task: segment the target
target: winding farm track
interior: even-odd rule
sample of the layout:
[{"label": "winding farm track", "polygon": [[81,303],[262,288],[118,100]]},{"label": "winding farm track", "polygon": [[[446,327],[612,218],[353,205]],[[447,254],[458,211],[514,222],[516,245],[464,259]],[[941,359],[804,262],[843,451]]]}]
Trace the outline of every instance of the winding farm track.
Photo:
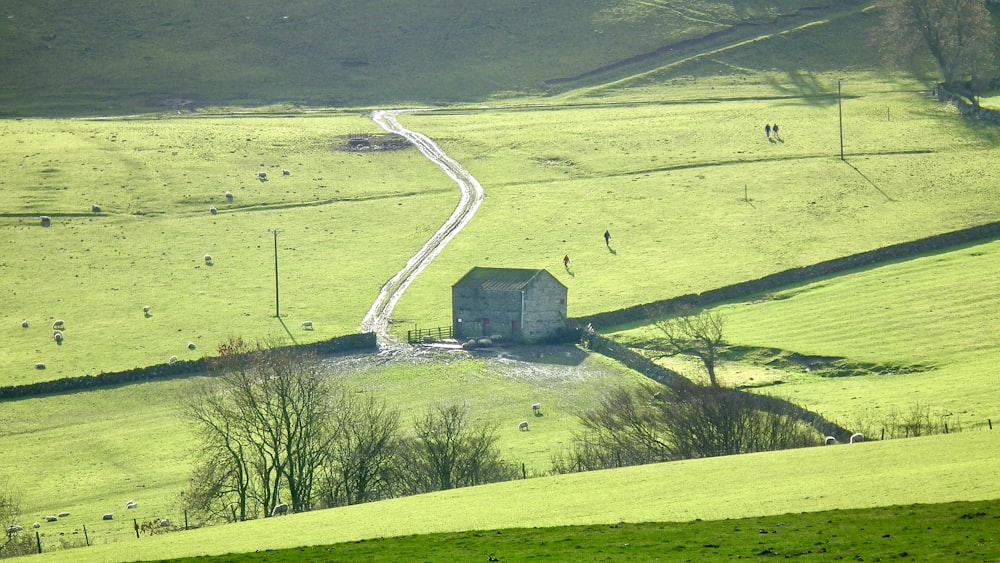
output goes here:
[{"label": "winding farm track", "polygon": [[381,348],[391,347],[395,342],[388,331],[392,310],[406,289],[413,280],[472,218],[485,196],[482,186],[463,166],[450,157],[432,140],[423,134],[403,128],[396,118],[400,114],[424,110],[409,109],[405,110],[381,110],[373,112],[372,119],[385,130],[405,137],[458,184],[461,194],[459,202],[451,216],[409,260],[404,267],[383,285],[374,303],[362,321],[360,329],[364,332],[375,332]]}]

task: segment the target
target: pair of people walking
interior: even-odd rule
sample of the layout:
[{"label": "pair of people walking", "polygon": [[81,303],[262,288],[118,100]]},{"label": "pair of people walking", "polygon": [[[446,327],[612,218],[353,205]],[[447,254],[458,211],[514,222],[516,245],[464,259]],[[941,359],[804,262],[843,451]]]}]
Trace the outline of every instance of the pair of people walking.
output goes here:
[{"label": "pair of people walking", "polygon": [[769,139],[773,136],[775,139],[779,138],[779,128],[778,124],[770,125],[772,124],[765,124],[765,133],[767,138]]}]

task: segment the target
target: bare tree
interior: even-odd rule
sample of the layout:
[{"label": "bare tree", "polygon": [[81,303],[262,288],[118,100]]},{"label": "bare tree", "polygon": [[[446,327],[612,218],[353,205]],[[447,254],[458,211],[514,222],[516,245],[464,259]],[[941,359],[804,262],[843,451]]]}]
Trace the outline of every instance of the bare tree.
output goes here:
[{"label": "bare tree", "polygon": [[554,471],[559,472],[583,471],[674,460],[802,447],[819,444],[819,433],[798,419],[794,408],[788,413],[760,409],[755,396],[740,391],[707,386],[691,388],[679,393],[670,389],[645,386],[640,388],[618,389],[609,394],[598,408],[579,416],[585,430],[574,436],[574,445],[567,458],[554,459]]},{"label": "bare tree", "polygon": [[890,61],[899,62],[908,58],[920,48],[925,48],[935,61],[946,85],[965,93],[973,105],[977,107],[979,86],[996,70],[996,32],[989,13],[982,0],[892,0],[884,5],[882,26],[877,29],[875,40]]},{"label": "bare tree", "polygon": [[719,313],[706,310],[694,315],[688,315],[673,317],[663,317],[659,311],[651,311],[650,317],[654,319],[654,324],[665,336],[667,352],[671,355],[689,355],[699,357],[707,371],[712,387],[719,387],[715,370],[721,350],[725,347],[723,337],[724,317]]},{"label": "bare tree", "polygon": [[512,479],[517,475],[516,468],[502,459],[497,445],[498,437],[494,428],[486,423],[477,424],[469,420],[466,407],[457,405],[437,405],[429,407],[425,415],[414,421],[414,437],[401,443],[401,459],[398,485],[405,495],[481,484]]},{"label": "bare tree", "polygon": [[216,367],[223,372],[210,386],[193,395],[185,404],[185,413],[196,425],[200,434],[203,457],[195,472],[195,481],[188,497],[190,504],[209,513],[239,520],[270,514],[271,507],[281,502],[281,493],[287,493],[293,512],[312,508],[314,481],[336,433],[332,425],[332,395],[328,383],[315,372],[313,359],[288,348],[269,346],[265,343],[251,344],[235,337],[220,346],[220,359]]},{"label": "bare tree", "polygon": [[392,495],[391,473],[398,460],[398,444],[400,437],[400,412],[372,396],[353,401],[344,401],[336,414],[337,426],[340,430],[338,438],[332,445],[327,467],[325,492],[329,505],[362,503],[386,498]]},{"label": "bare tree", "polygon": [[21,492],[4,477],[0,475],[0,558],[13,557],[33,553],[34,544],[33,539],[30,535],[18,530],[17,526],[21,507]]}]

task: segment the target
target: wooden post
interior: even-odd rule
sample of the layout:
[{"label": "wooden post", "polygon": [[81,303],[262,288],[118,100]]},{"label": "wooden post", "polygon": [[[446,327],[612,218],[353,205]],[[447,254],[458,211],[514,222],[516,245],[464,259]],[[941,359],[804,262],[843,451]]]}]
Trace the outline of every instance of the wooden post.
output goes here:
[{"label": "wooden post", "polygon": [[134,524],[134,528],[137,539],[140,538],[140,527],[137,522],[137,519],[133,519]]},{"label": "wooden post", "polygon": [[83,526],[83,530],[85,537],[85,542],[87,547],[91,546],[90,545],[89,540],[89,536],[86,527],[85,523]]},{"label": "wooden post", "polygon": [[185,508],[184,515],[184,529],[187,530],[189,526],[188,523],[188,512]]},{"label": "wooden post", "polygon": [[42,545],[40,541],[40,535],[38,531],[36,531],[36,535],[37,551],[39,554],[42,553]]},{"label": "wooden post", "polygon": [[991,419],[988,419],[988,421],[989,429],[992,430],[992,424]]},{"label": "wooden post", "polygon": [[745,202],[748,202],[748,189],[747,184],[745,184],[744,197]]},{"label": "wooden post", "polygon": [[524,463],[522,463],[522,478],[525,479],[526,479],[526,467]]}]

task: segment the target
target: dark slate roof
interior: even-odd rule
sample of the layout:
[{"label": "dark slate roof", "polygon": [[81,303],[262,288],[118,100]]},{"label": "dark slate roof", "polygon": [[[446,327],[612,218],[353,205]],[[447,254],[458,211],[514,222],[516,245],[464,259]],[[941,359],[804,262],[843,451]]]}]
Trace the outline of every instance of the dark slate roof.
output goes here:
[{"label": "dark slate roof", "polygon": [[543,273],[548,274],[544,269],[487,268],[482,267],[474,267],[453,286],[470,287],[484,290],[501,291],[521,291],[526,289],[534,279]]}]

